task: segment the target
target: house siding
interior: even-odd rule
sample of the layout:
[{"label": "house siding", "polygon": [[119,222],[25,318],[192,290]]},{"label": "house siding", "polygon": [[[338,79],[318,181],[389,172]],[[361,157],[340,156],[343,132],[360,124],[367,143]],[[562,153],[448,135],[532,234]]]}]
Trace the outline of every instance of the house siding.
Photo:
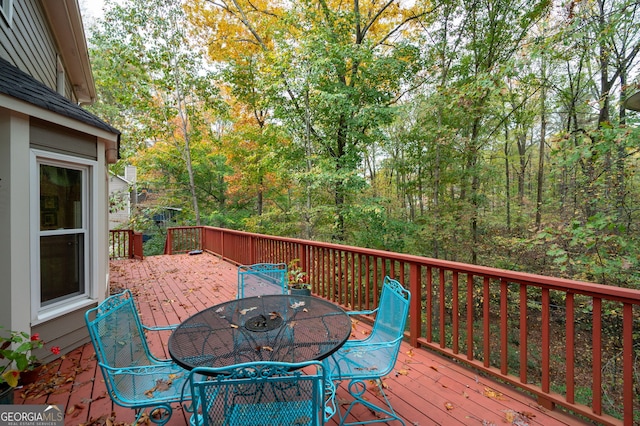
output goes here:
[{"label": "house siding", "polygon": [[127,224],[129,220],[130,202],[129,194],[130,188],[130,184],[120,177],[111,175],[109,179],[109,194],[111,197],[122,196],[126,197],[125,200],[125,206],[123,209],[109,213],[109,229],[117,229],[125,224]]},{"label": "house siding", "polygon": [[[18,68],[53,90],[57,90],[57,50],[39,0],[21,0],[14,2],[14,10],[13,17],[10,27],[4,19],[0,19],[0,56]],[[74,102],[70,82],[66,79],[64,96]]]},{"label": "house siding", "polygon": [[71,129],[53,125],[37,119],[31,119],[30,142],[32,148],[40,149],[53,152],[75,156],[92,160],[97,160],[97,138]]}]

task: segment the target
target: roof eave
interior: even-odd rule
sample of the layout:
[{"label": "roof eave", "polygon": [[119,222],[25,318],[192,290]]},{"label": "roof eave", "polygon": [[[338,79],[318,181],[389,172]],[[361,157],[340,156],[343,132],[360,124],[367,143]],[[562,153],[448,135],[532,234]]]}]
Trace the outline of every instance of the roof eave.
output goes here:
[{"label": "roof eave", "polygon": [[96,97],[96,90],[91,68],[82,19],[77,0],[68,0],[52,1],[42,0],[41,2],[55,39],[62,62],[68,77],[73,87],[73,91],[79,104],[90,104],[94,102]]}]

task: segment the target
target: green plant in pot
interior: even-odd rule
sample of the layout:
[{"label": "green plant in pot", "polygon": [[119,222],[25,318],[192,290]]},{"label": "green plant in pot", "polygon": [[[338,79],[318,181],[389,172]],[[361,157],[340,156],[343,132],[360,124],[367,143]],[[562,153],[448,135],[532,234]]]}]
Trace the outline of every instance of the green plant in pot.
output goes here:
[{"label": "green plant in pot", "polygon": [[[16,387],[20,382],[22,378],[22,385],[27,376],[42,365],[36,356],[32,354],[33,350],[44,347],[44,342],[40,339],[38,334],[30,335],[25,332],[15,331],[4,332],[0,331],[0,394],[4,394],[6,390],[12,396],[11,390]],[[57,355],[60,351],[60,347],[52,347],[51,352]]]},{"label": "green plant in pot", "polygon": [[299,259],[294,259],[289,262],[287,274],[288,278],[288,283],[289,293],[293,295],[311,295],[311,287],[307,280],[307,273],[302,270]]}]

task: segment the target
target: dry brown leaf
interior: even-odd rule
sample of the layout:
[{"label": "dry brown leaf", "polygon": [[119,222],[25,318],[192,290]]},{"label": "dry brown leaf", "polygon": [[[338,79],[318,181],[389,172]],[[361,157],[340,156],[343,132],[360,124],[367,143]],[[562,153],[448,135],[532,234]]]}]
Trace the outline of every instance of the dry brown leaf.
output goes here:
[{"label": "dry brown leaf", "polygon": [[408,351],[406,353],[407,356],[412,357],[414,356],[414,353],[413,348]]},{"label": "dry brown leaf", "polygon": [[156,382],[156,390],[160,392],[169,390],[172,384],[172,381],[170,380],[158,379]]},{"label": "dry brown leaf", "polygon": [[446,402],[444,405],[447,410],[453,410],[454,408],[453,404],[449,402]]},{"label": "dry brown leaf", "polygon": [[407,369],[402,369],[398,370],[397,374],[401,375],[406,376],[410,373],[409,372]]},{"label": "dry brown leaf", "polygon": [[484,396],[494,399],[499,400],[504,400],[504,399],[503,395],[499,392],[492,389],[488,387],[485,387],[483,392]]},{"label": "dry brown leaf", "polygon": [[438,371],[437,367],[436,367],[432,365],[429,367],[435,371]]},{"label": "dry brown leaf", "polygon": [[231,323],[230,325],[231,327],[236,329],[240,327],[239,326],[235,324]]}]

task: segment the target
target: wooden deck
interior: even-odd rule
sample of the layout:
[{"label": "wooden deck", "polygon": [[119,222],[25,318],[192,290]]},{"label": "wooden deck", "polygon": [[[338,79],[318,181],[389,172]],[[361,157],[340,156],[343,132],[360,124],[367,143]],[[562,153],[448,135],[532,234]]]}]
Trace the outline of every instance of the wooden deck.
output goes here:
[{"label": "wooden deck", "polygon": [[[548,411],[537,405],[534,399],[510,387],[480,376],[475,372],[434,353],[403,343],[395,371],[383,381],[392,404],[408,426],[445,425],[574,425],[583,423],[558,411]],[[148,257],[143,260],[125,260],[112,262],[110,280],[112,293],[127,288],[131,288],[144,323],[150,325],[165,325],[180,322],[196,312],[214,304],[235,298],[237,277],[236,267],[208,254],[191,256],[183,255]],[[58,404],[66,406],[65,425],[129,425],[134,419],[134,411],[113,405],[107,394],[101,373],[97,367],[93,347],[88,344],[47,365],[39,381],[16,391],[16,403],[33,404]],[[169,425],[188,425],[187,416],[177,403]],[[167,334],[152,340],[152,350],[158,355],[165,354]],[[352,338],[364,337],[368,331],[366,324],[355,323]],[[348,392],[341,386],[337,396],[339,404],[350,400]],[[366,409],[354,413],[359,420],[370,418],[374,415]],[[369,398],[374,399],[379,396],[372,392]]]}]

